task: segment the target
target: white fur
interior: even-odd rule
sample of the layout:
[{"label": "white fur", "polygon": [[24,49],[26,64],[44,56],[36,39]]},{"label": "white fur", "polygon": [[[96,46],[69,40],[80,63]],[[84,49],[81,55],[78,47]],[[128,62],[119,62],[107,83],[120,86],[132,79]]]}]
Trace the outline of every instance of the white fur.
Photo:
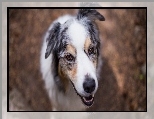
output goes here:
[{"label": "white fur", "polygon": [[[52,103],[53,108],[56,110],[61,110],[65,111],[76,110],[74,111],[80,110],[84,110],[85,108],[85,106],[82,102],[80,98],[76,93],[71,83],[69,83],[68,88],[69,88],[67,92],[65,94],[59,91],[54,81],[53,75],[51,71],[52,55],[53,57],[52,52],[46,60],[45,58],[45,54],[47,46],[46,40],[49,35],[48,31],[51,29],[52,29],[52,24],[51,24],[46,34],[45,35],[41,53],[41,58],[40,62],[41,66],[41,71],[43,78],[43,79],[45,82],[45,86],[47,90]],[[71,25],[69,28],[68,33],[69,37],[73,40],[71,40],[72,45],[76,48],[77,52],[77,80],[73,82],[76,89],[80,95],[85,96],[85,93],[83,89],[83,82],[86,74],[88,74],[95,80],[96,86],[94,93],[96,92],[98,85],[97,79],[96,76],[96,69],[95,69],[93,64],[89,59],[87,55],[85,54],[84,49],[84,45],[87,35],[88,35],[85,28],[77,21],[73,20],[71,23]],[[61,17],[55,21],[53,22],[60,22],[62,25],[66,21],[73,18],[72,16],[67,15],[63,17]]]},{"label": "white fur", "polygon": [[86,75],[88,74],[95,80],[96,86],[94,93],[96,92],[98,85],[96,75],[96,70],[93,64],[89,59],[85,52],[84,51],[84,46],[86,39],[88,36],[87,30],[85,29],[83,25],[81,25],[78,21],[74,20],[70,27],[69,26],[68,34],[71,39],[71,43],[75,48],[77,52],[77,80],[73,81],[75,87],[79,94],[83,96],[87,96],[85,94],[85,92],[83,88],[83,83]]},{"label": "white fur", "polygon": [[72,86],[72,84],[69,84],[70,89],[66,93],[66,95],[65,95],[57,89],[56,84],[55,84],[51,70],[51,61],[52,63],[51,59],[52,55],[51,53],[50,55],[46,60],[45,57],[46,46],[46,42],[44,39],[44,41],[41,53],[41,71],[43,75],[43,78],[45,82],[45,86],[48,92],[49,96],[51,100],[52,105],[54,109],[53,111],[55,110],[68,111],[73,110],[71,111],[83,110],[85,107],[82,103],[80,98],[77,95],[74,90]]},{"label": "white fur", "polygon": [[[44,38],[44,40],[41,53],[41,58],[40,62],[41,66],[41,70],[43,77],[44,82],[45,80],[45,86],[48,92],[49,96],[51,100],[52,105],[55,110],[70,111],[70,110],[75,111],[84,110],[85,108],[85,107],[82,103],[80,97],[76,95],[74,88],[73,90],[72,84],[69,84],[69,88],[65,95],[61,92],[59,92],[54,81],[52,71],[51,73],[52,54],[52,52],[46,60],[45,58],[45,54],[47,46],[46,39],[47,38],[49,34],[48,32],[52,27],[52,25],[51,25],[48,30]],[[57,20],[58,22],[63,23],[72,17],[67,15],[67,16],[62,17]]]}]

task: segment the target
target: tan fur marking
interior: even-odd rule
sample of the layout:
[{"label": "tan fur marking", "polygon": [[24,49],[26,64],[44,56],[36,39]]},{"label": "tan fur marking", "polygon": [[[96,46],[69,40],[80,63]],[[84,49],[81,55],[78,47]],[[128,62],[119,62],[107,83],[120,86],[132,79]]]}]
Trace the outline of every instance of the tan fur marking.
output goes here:
[{"label": "tan fur marking", "polygon": [[97,60],[94,60],[93,63],[96,69],[97,65]]},{"label": "tan fur marking", "polygon": [[84,47],[85,51],[88,52],[89,47],[91,43],[91,42],[90,38],[87,38],[85,42]]},{"label": "tan fur marking", "polygon": [[[90,38],[87,38],[84,45],[84,49],[87,53],[88,51],[88,50],[92,42],[91,42]],[[94,58],[93,63],[96,69],[97,64],[97,60],[95,59]]]},{"label": "tan fur marking", "polygon": [[76,79],[77,69],[77,65],[75,64],[70,72],[70,77],[72,77],[72,81],[74,79]]},{"label": "tan fur marking", "polygon": [[69,78],[71,80],[75,80],[76,79],[77,69],[77,65],[75,64],[71,70],[68,70],[67,67],[61,67],[59,64],[58,68],[58,72],[62,82],[63,82],[63,84],[66,92],[67,90],[68,85],[69,81]]},{"label": "tan fur marking", "polygon": [[60,67],[58,69],[59,75],[61,79],[61,82],[62,80],[64,87],[65,92],[66,91],[68,86],[68,81],[66,75],[65,73],[64,75],[64,72],[62,68],[59,66],[61,65],[57,66]]},{"label": "tan fur marking", "polygon": [[69,45],[71,44],[67,45],[66,49],[70,54],[75,55],[76,53],[76,52],[75,48],[71,45]]}]

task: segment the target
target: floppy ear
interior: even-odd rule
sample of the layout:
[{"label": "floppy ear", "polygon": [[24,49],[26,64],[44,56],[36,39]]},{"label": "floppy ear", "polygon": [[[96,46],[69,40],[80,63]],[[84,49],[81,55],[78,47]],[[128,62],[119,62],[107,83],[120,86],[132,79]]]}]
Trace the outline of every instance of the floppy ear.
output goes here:
[{"label": "floppy ear", "polygon": [[48,57],[53,49],[54,51],[56,47],[58,42],[58,35],[60,31],[60,23],[58,22],[59,23],[55,23],[52,28],[49,32],[50,33],[47,39],[46,38],[47,42],[47,47],[45,55],[45,59],[48,58]]},{"label": "floppy ear", "polygon": [[77,19],[81,19],[85,17],[86,17],[91,20],[93,21],[97,19],[101,21],[105,21],[105,20],[104,16],[100,14],[100,13],[93,9],[80,9],[78,12]]}]

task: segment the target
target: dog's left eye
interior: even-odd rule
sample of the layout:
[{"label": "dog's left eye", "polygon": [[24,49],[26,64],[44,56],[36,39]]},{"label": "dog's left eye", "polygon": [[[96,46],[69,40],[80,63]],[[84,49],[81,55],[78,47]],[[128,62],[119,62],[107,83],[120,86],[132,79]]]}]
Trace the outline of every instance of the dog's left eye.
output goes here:
[{"label": "dog's left eye", "polygon": [[68,54],[64,57],[69,61],[74,61],[74,57],[70,54]]},{"label": "dog's left eye", "polygon": [[94,47],[92,47],[88,49],[88,53],[89,55],[94,54],[95,54],[95,50]]}]

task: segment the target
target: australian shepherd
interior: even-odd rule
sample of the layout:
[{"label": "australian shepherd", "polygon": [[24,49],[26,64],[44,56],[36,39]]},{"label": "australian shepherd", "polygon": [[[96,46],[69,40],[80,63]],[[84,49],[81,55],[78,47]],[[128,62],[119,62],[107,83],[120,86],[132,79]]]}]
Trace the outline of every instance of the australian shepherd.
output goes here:
[{"label": "australian shepherd", "polygon": [[75,111],[84,110],[90,106],[94,103],[94,94],[96,93],[98,86],[98,82],[97,71],[99,52],[100,42],[98,29],[95,20],[105,21],[105,17],[95,10],[91,9],[80,9],[76,16],[65,15],[59,18],[52,23],[45,35],[41,53],[41,60],[40,60],[43,79],[45,82],[45,86],[48,92],[54,110],[63,111]]}]

